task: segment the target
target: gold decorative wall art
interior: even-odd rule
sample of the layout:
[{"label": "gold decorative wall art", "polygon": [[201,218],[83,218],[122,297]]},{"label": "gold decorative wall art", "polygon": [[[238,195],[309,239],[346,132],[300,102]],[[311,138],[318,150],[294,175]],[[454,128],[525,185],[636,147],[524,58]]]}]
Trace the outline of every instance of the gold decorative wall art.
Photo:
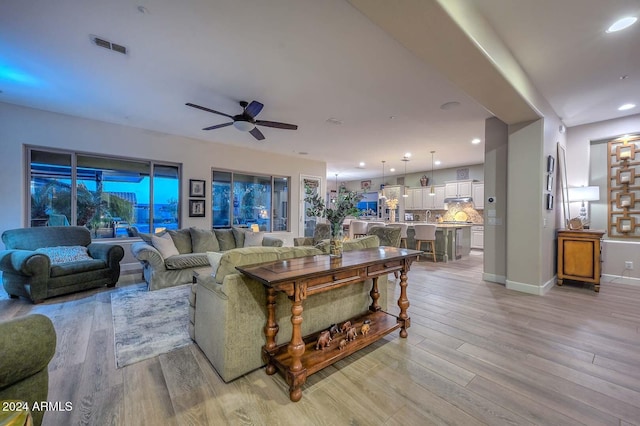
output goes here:
[{"label": "gold decorative wall art", "polygon": [[607,177],[608,195],[608,237],[613,238],[633,238],[640,239],[640,136],[634,136],[616,139],[608,142],[608,173]]}]

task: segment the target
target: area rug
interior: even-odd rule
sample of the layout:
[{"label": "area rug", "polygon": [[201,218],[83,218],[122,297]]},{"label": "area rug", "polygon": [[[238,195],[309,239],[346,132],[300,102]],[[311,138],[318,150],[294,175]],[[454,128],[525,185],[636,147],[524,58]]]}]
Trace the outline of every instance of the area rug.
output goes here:
[{"label": "area rug", "polygon": [[188,333],[189,317],[189,299],[190,284],[178,286],[160,290],[148,291],[145,284],[124,288],[111,294],[111,304],[114,329],[116,366],[118,368],[174,350],[192,343]]}]

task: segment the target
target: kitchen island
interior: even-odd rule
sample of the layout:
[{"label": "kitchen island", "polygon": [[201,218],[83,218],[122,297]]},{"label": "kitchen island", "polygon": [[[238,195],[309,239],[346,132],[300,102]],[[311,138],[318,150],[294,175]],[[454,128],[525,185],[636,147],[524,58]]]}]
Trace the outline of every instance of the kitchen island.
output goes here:
[{"label": "kitchen island", "polygon": [[[447,262],[451,260],[455,260],[469,255],[471,242],[471,227],[475,224],[466,222],[458,223],[433,223],[437,225],[436,236],[436,258],[438,261]],[[407,232],[407,247],[411,249],[416,249],[414,225],[420,222],[406,222],[409,226]]]}]

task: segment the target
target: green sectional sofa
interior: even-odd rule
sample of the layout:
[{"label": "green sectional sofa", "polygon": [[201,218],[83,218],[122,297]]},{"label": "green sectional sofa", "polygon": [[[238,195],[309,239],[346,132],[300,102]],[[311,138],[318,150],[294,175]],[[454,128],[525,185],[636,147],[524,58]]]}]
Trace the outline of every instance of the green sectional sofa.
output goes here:
[{"label": "green sectional sofa", "polygon": [[62,226],[58,227],[36,227],[7,230],[1,236],[7,250],[0,251],[0,267],[4,289],[13,298],[20,296],[29,297],[35,304],[51,297],[101,286],[115,287],[120,275],[120,262],[124,256],[124,250],[120,245],[92,242],[90,232],[87,228],[79,226]]},{"label": "green sectional sofa", "polygon": [[[315,255],[326,256],[322,251],[314,247],[251,247],[229,251],[222,256],[216,272],[198,277],[195,295],[191,296],[195,303],[191,313],[195,326],[195,340],[220,376],[226,383],[264,365],[261,355],[261,349],[265,342],[264,329],[266,322],[266,295],[262,284],[239,273],[235,268],[244,265]],[[372,284],[371,279],[365,282],[346,286],[332,291],[314,295],[305,300],[302,328],[303,336],[329,327],[333,323],[337,323],[367,311],[371,301],[369,294]],[[278,293],[276,301],[276,319],[279,325],[277,344],[289,341],[291,334],[291,304],[284,293]],[[348,251],[380,246],[378,236],[369,236],[345,242],[344,249]],[[378,278],[379,297],[378,303],[386,310],[387,306],[387,275]]]},{"label": "green sectional sofa", "polygon": [[[41,425],[44,410],[33,410],[35,403],[40,403],[47,400],[48,392],[48,365],[55,353],[56,345],[56,332],[50,319],[40,314],[34,314],[6,321],[0,323],[0,348],[2,348],[2,361],[0,365],[0,401],[20,401],[26,403],[32,411],[33,425]],[[4,424],[2,414],[8,417],[10,413],[5,412],[0,414],[0,424]]]},{"label": "green sectional sofa", "polygon": [[283,241],[273,237],[265,236],[261,233],[255,233],[239,228],[230,228],[210,230],[195,228],[177,230],[171,230],[159,235],[139,234],[143,241],[132,244],[131,250],[134,256],[142,264],[144,277],[150,291],[193,282],[193,272],[201,274],[209,274],[211,266],[205,252],[223,252],[234,249],[254,245],[269,247],[279,247],[283,246]]}]

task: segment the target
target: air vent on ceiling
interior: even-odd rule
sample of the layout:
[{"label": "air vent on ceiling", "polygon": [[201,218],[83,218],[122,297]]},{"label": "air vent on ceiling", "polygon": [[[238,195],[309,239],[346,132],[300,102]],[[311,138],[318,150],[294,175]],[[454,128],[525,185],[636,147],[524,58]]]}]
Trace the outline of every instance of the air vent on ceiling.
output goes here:
[{"label": "air vent on ceiling", "polygon": [[127,49],[126,47],[95,36],[90,37],[92,40],[97,46],[109,49],[122,54],[127,54]]}]

